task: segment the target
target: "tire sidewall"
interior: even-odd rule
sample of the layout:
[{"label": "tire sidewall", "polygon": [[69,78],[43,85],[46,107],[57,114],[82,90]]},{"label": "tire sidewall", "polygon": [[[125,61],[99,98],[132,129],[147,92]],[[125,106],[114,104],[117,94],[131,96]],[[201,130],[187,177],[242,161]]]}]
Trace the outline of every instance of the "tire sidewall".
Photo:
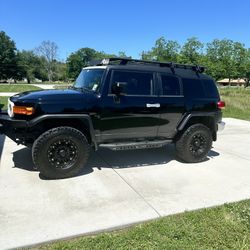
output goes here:
[{"label": "tire sidewall", "polygon": [[[54,131],[50,134],[43,138],[43,134],[36,140],[40,140],[39,147],[39,151],[37,155],[33,159],[38,169],[40,170],[41,174],[48,178],[58,179],[59,178],[67,178],[76,175],[85,163],[89,153],[89,147],[85,136],[79,131],[75,129],[65,127],[61,127],[58,132],[54,132]],[[65,169],[56,168],[55,166],[51,164],[48,158],[48,150],[51,144],[57,141],[63,139],[69,139],[74,143],[77,148],[78,152],[77,158],[73,165],[69,168]]]},{"label": "tire sidewall", "polygon": [[[212,146],[212,136],[211,132],[208,127],[202,124],[194,124],[196,125],[192,125],[186,129],[186,130],[179,139],[176,143],[176,147],[177,157],[182,160],[188,163],[192,163],[204,161],[206,159],[207,155],[210,150]],[[191,152],[189,148],[194,136],[200,134],[206,139],[205,149],[203,153],[197,156],[196,156]]]}]

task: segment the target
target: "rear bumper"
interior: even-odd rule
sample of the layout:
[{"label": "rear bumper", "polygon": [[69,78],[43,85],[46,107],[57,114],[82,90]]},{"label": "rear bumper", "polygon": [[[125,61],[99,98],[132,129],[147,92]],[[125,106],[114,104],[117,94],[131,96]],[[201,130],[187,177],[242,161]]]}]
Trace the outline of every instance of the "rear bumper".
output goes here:
[{"label": "rear bumper", "polygon": [[224,130],[225,126],[225,122],[221,121],[222,122],[217,123],[218,129],[219,132],[223,130]]}]

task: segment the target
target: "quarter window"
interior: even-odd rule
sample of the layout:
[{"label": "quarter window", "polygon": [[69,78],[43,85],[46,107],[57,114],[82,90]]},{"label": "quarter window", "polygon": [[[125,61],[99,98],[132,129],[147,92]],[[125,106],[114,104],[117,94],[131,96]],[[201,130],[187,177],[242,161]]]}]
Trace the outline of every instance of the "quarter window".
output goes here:
[{"label": "quarter window", "polygon": [[127,95],[152,95],[153,87],[153,75],[152,73],[142,72],[124,71],[120,71],[116,70],[113,73],[111,83],[111,88],[112,90],[112,85],[114,85],[118,83],[118,82],[123,83],[124,89],[124,93]]},{"label": "quarter window", "polygon": [[200,80],[198,79],[191,79],[183,78],[182,80],[184,93],[185,97],[190,98],[205,98],[205,92],[202,84]]},{"label": "quarter window", "polygon": [[207,79],[203,79],[202,81],[205,91],[207,97],[210,98],[219,98],[218,90],[213,80],[208,79],[207,81]]},{"label": "quarter window", "polygon": [[177,96],[175,95],[180,95],[180,88],[179,79],[176,77],[165,75],[161,75],[162,89],[162,95],[172,95]]}]

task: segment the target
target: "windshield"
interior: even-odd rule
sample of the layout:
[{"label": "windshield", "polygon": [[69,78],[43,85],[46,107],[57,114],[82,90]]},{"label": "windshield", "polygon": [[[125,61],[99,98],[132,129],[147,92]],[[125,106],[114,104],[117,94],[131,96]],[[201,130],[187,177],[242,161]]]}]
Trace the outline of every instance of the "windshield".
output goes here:
[{"label": "windshield", "polygon": [[92,91],[98,91],[100,87],[101,83],[101,81],[104,71],[104,69],[83,69],[77,78],[74,85],[75,88],[81,88],[86,89]]}]

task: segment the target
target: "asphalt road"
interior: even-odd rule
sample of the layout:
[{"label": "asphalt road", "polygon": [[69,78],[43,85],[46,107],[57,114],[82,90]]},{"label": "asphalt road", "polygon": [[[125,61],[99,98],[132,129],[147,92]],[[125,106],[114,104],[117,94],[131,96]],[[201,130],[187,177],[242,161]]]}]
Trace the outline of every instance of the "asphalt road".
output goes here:
[{"label": "asphalt road", "polygon": [[0,153],[2,148],[0,171],[0,249],[19,247],[64,238],[123,227],[131,224],[149,220],[176,213],[250,198],[250,122],[233,119],[225,119],[226,127],[224,131],[218,135],[218,139],[205,162],[196,164],[186,164],[176,161],[174,157],[174,149],[172,145],[159,149],[114,152],[107,150],[102,150],[92,154],[85,171],[77,177],[63,180],[46,180],[40,177],[38,172],[33,170],[30,150],[15,144],[7,138],[0,137]]}]

